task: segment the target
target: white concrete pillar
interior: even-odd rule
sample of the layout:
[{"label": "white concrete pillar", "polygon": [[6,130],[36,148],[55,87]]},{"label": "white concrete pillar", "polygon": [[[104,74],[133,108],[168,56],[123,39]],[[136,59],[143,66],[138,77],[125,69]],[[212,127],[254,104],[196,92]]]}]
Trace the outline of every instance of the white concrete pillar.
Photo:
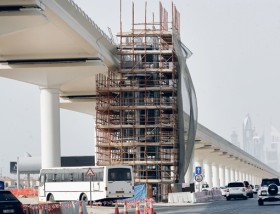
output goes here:
[{"label": "white concrete pillar", "polygon": [[242,172],[242,181],[245,181],[246,180],[245,173],[246,172]]},{"label": "white concrete pillar", "polygon": [[238,175],[238,171],[239,170],[235,169],[235,180],[238,181],[239,181],[239,176],[238,178],[239,173]]},{"label": "white concrete pillar", "polygon": [[212,173],[212,164],[208,163],[204,163],[205,175],[205,181],[209,186],[211,188],[213,187],[213,183],[212,178],[213,180],[212,176],[213,178]]},{"label": "white concrete pillar", "polygon": [[234,175],[235,175],[234,169],[232,168],[230,168],[230,177],[231,181],[235,181]]},{"label": "white concrete pillar", "polygon": [[219,174],[220,182],[220,186],[223,187],[227,185],[225,179],[225,166],[221,165],[219,167]]},{"label": "white concrete pillar", "polygon": [[239,169],[238,174],[238,180],[241,181],[242,181],[242,173]]},{"label": "white concrete pillar", "polygon": [[225,167],[225,176],[226,186],[230,181],[230,172],[228,167]]},{"label": "white concrete pillar", "polygon": [[220,185],[219,168],[217,164],[213,164],[212,166],[213,178],[213,187],[219,187]]},{"label": "white concrete pillar", "polygon": [[248,175],[249,183],[252,184],[252,176],[249,172]]},{"label": "white concrete pillar", "polygon": [[233,181],[236,181],[235,174],[235,169],[233,168],[231,168]]},{"label": "white concrete pillar", "polygon": [[247,173],[245,171],[244,174],[244,180],[248,181]]},{"label": "white concrete pillar", "polygon": [[41,92],[40,94],[41,106],[41,152],[42,168],[57,167],[61,167],[61,159],[60,136],[60,118],[59,95],[59,90],[52,88],[40,88]]}]

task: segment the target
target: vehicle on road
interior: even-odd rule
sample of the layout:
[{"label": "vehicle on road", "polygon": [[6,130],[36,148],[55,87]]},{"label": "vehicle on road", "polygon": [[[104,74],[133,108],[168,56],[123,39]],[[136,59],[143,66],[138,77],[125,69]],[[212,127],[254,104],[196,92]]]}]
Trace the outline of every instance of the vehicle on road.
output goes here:
[{"label": "vehicle on road", "polygon": [[253,190],[251,186],[248,181],[244,181],[244,183],[246,190],[247,197],[252,198],[253,198]]},{"label": "vehicle on road", "polygon": [[222,196],[226,197],[227,187],[220,187],[220,189]]},{"label": "vehicle on road", "polygon": [[42,169],[40,172],[39,183],[39,201],[41,202],[52,201],[50,202],[59,201],[71,201],[82,200],[86,202],[90,201],[107,201],[111,200],[129,198],[134,196],[134,182],[132,168],[131,166],[93,166],[91,167],[66,167]]},{"label": "vehicle on road", "polygon": [[262,181],[261,186],[258,192],[258,205],[261,206],[263,205],[265,201],[273,202],[278,201],[280,201],[280,183],[278,178],[263,178]]},{"label": "vehicle on road", "polygon": [[254,185],[253,192],[254,193],[256,194],[258,191],[260,187],[259,185]]},{"label": "vehicle on road", "polygon": [[226,194],[226,198],[227,200],[231,200],[231,198],[241,198],[245,200],[247,199],[246,186],[245,188],[244,182],[232,182],[228,183],[228,185]]},{"label": "vehicle on road", "polygon": [[0,213],[9,213],[22,214],[24,213],[23,209],[23,205],[22,204],[10,191],[6,190],[0,190]]}]

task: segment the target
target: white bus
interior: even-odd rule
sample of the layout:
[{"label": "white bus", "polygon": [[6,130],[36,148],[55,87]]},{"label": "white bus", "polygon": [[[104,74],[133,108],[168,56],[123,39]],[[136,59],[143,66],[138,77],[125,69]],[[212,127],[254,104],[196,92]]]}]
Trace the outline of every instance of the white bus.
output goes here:
[{"label": "white bus", "polygon": [[[39,196],[39,201],[41,202],[52,201],[50,202],[59,201],[67,201],[82,200],[88,202],[90,199],[90,182],[91,184],[91,189],[92,201],[111,201],[111,200],[128,198],[134,196],[134,182],[132,168],[131,166],[93,166],[91,167],[66,167],[41,169],[39,181],[40,181],[38,192]],[[94,174],[91,178],[91,182],[87,172],[91,168]]]}]

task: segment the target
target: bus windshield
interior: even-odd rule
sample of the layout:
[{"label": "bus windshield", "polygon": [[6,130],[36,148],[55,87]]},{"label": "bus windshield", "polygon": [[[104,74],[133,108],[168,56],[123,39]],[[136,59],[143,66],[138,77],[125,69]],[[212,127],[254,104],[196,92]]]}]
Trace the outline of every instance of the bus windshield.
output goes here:
[{"label": "bus windshield", "polygon": [[108,169],[108,181],[131,181],[131,170],[128,168],[112,168]]}]

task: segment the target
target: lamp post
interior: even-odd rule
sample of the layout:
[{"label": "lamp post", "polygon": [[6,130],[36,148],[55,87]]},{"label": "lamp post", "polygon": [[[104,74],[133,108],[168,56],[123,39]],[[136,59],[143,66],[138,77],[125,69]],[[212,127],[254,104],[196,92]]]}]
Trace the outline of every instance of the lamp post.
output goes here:
[{"label": "lamp post", "polygon": [[20,187],[20,180],[19,167],[19,157],[17,157],[17,189],[21,188]]}]

